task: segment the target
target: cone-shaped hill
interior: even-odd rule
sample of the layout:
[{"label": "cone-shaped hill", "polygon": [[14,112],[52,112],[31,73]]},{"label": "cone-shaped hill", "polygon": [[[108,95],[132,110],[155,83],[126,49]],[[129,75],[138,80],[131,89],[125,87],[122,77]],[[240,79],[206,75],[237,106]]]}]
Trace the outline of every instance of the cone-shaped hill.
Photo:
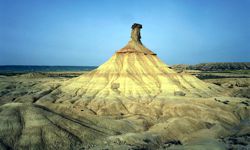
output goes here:
[{"label": "cone-shaped hill", "polygon": [[[250,121],[250,98],[228,97],[232,90],[238,91],[245,88],[241,87],[225,88],[206,83],[187,73],[177,73],[161,61],[155,53],[144,47],[140,40],[140,30],[142,26],[136,23],[132,27],[131,39],[125,47],[118,51],[105,63],[95,70],[72,79],[47,77],[40,74],[28,74],[11,77],[4,76],[0,78],[0,150],[15,150],[36,149],[53,150],[58,149],[62,150],[77,149],[95,150],[104,149],[120,150],[143,149],[151,150],[156,149],[230,149],[249,149]],[[220,82],[224,84],[231,84],[231,78]],[[244,83],[250,82],[246,77]],[[224,92],[220,95],[221,87]]]},{"label": "cone-shaped hill", "polygon": [[88,99],[88,100],[101,98],[102,99],[111,99],[124,98],[146,100],[152,100],[157,97],[168,96],[193,96],[204,97],[215,96],[219,91],[217,86],[208,84],[189,74],[183,73],[177,73],[173,70],[172,70],[158,58],[156,54],[144,46],[141,41],[140,29],[143,27],[139,24],[132,25],[131,38],[127,45],[118,51],[106,62],[93,71],[68,81],[58,89],[65,95],[69,95],[75,97],[79,97],[83,99]]}]

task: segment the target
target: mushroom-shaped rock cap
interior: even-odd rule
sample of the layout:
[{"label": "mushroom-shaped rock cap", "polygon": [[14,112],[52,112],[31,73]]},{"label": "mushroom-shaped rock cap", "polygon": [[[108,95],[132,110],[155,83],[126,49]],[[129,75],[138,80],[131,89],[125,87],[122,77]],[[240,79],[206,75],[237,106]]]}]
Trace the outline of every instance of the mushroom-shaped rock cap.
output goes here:
[{"label": "mushroom-shaped rock cap", "polygon": [[137,23],[134,23],[131,28],[132,28],[131,35],[131,39],[126,46],[118,51],[116,52],[119,53],[143,53],[145,54],[156,55],[155,53],[145,47],[142,43],[140,39],[141,39],[140,29],[142,28],[142,25]]},{"label": "mushroom-shaped rock cap", "polygon": [[133,29],[138,28],[140,28],[141,30],[142,26],[143,25],[136,23],[134,23],[131,28]]}]

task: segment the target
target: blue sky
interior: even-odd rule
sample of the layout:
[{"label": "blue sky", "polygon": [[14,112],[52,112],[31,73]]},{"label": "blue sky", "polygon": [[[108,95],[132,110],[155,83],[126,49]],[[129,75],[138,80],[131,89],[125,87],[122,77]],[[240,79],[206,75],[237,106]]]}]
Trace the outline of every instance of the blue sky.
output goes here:
[{"label": "blue sky", "polygon": [[192,64],[206,62],[239,62],[250,61],[250,0],[125,0],[38,0],[0,0],[0,65],[73,65],[82,66],[89,65],[93,66],[102,64],[110,58],[115,51],[125,46],[130,37],[131,26],[134,22],[143,24],[142,34],[142,41],[144,45],[156,53],[166,64]]}]

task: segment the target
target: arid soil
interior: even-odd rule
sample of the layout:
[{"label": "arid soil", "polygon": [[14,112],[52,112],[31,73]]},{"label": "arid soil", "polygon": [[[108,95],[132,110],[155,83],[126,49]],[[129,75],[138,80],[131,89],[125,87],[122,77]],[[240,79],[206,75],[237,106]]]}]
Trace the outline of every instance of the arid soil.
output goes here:
[{"label": "arid soil", "polygon": [[61,93],[54,93],[62,84],[71,79],[63,77],[47,77],[46,74],[33,73],[15,76],[0,76],[0,149],[108,149],[231,149],[245,149],[249,148],[250,121],[249,92],[241,92],[244,91],[249,91],[250,78],[233,78],[207,79],[203,81],[216,84],[225,90],[220,97],[199,98],[195,98],[183,96],[162,97],[154,100],[146,101],[138,101],[126,99],[112,100],[97,100],[86,103],[82,103],[78,100],[75,101],[65,97],[61,97],[62,101],[58,100],[58,96],[62,96]]}]

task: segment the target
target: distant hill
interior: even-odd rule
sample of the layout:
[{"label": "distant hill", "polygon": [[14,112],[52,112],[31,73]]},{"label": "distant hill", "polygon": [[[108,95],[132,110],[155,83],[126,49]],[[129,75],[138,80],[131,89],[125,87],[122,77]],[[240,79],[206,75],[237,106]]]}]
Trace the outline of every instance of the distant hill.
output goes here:
[{"label": "distant hill", "polygon": [[5,65],[1,66],[0,64],[0,74],[3,73],[21,73],[38,72],[67,72],[84,71],[89,71],[97,68],[97,66],[44,66],[22,65]]},{"label": "distant hill", "polygon": [[181,64],[177,65],[173,65],[171,68],[178,70],[186,70],[184,69],[192,70],[196,70],[209,71],[213,71],[230,70],[250,70],[250,62],[226,62],[222,63],[202,63],[194,65],[187,65]]}]

